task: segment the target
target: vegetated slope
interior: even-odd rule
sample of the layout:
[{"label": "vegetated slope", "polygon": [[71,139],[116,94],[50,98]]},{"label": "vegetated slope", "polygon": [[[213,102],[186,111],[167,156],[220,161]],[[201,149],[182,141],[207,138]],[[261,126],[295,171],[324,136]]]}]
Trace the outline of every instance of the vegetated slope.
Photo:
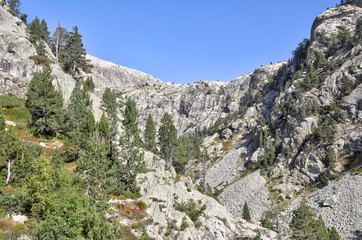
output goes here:
[{"label": "vegetated slope", "polygon": [[[259,220],[266,211],[279,212],[302,192],[314,187],[323,187],[349,170],[361,167],[362,137],[361,116],[362,88],[362,63],[361,44],[362,8],[350,5],[344,5],[326,11],[317,17],[313,26],[310,40],[305,39],[294,52],[294,57],[282,66],[271,81],[258,80],[258,72],[253,74],[251,79],[256,79],[257,84],[254,91],[241,100],[241,106],[245,107],[244,115],[239,118],[231,117],[207,136],[203,144],[211,156],[218,156],[213,161],[201,168],[195,174],[200,178],[199,183],[210,187],[224,205],[236,216],[241,216],[244,201],[249,202],[255,218]],[[326,222],[329,227],[335,226],[344,238],[351,238],[354,232],[362,227],[359,220],[362,216],[360,201],[348,201],[349,197],[334,200],[340,203],[331,208],[323,208],[323,217],[331,216],[356,220],[348,225],[330,219]],[[360,177],[345,185],[345,194],[361,199],[360,193],[353,192],[353,184],[360,183]],[[326,196],[320,189],[320,197],[310,197],[310,201],[318,201],[322,206]],[[348,211],[342,206],[352,204],[353,212]],[[339,198],[342,187],[337,189],[334,197]],[[341,180],[333,183],[337,186],[346,182]],[[251,173],[257,169],[261,169],[262,178],[258,172]],[[253,191],[249,191],[251,186],[257,187]],[[319,204],[313,203],[314,208]],[[318,196],[318,192],[312,196]]]},{"label": "vegetated slope", "polygon": [[[259,220],[265,211],[271,210],[277,213],[306,188],[309,189],[315,183],[320,186],[341,175],[351,167],[359,167],[361,148],[361,23],[361,8],[349,4],[331,9],[319,15],[313,25],[310,39],[301,43],[295,51],[293,59],[287,62],[274,64],[257,69],[253,72],[227,83],[206,81],[185,85],[165,83],[149,75],[88,56],[94,66],[90,74],[81,73],[78,80],[85,80],[88,76],[92,76],[96,86],[92,96],[95,115],[99,118],[102,112],[101,97],[105,88],[109,87],[122,93],[119,100],[124,102],[128,96],[136,101],[142,129],[149,112],[158,123],[166,111],[170,113],[180,133],[201,133],[205,134],[204,148],[210,156],[210,160],[191,167],[189,172],[209,195],[217,195],[222,203],[236,216],[241,216],[243,202],[248,202],[254,219]],[[0,45],[1,49],[0,94],[24,97],[33,72],[40,67],[29,58],[37,53],[27,38],[26,29],[22,22],[0,7]],[[51,64],[55,78],[54,83],[63,93],[65,100],[69,98],[76,81],[63,71],[48,48],[47,56],[55,62]],[[328,226],[335,225],[345,237],[360,227],[357,222],[347,226],[327,221]],[[256,169],[261,169],[262,178]],[[348,203],[338,204],[341,208]],[[252,193],[248,187],[254,187]],[[357,218],[361,214],[357,211]]]}]

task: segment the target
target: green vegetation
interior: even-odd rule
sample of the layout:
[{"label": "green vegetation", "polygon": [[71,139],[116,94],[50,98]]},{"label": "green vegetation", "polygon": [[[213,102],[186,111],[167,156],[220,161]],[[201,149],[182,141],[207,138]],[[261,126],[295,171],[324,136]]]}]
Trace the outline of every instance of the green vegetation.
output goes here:
[{"label": "green vegetation", "polygon": [[174,205],[175,209],[178,211],[185,212],[188,217],[195,223],[196,223],[200,215],[201,216],[203,214],[206,209],[206,205],[204,205],[199,208],[197,204],[195,202],[183,203],[185,202],[180,203],[176,202]]},{"label": "green vegetation", "polygon": [[169,168],[174,165],[174,162],[176,154],[176,150],[178,143],[178,137],[177,130],[172,119],[170,115],[166,112],[162,118],[161,121],[161,125],[158,131],[158,136],[160,149],[160,153],[163,158],[167,163],[168,167]]},{"label": "green vegetation", "polygon": [[7,108],[22,107],[22,100],[19,99],[14,97],[6,96],[0,96],[0,108]]},{"label": "green vegetation", "polygon": [[328,231],[322,218],[322,217],[317,218],[315,211],[308,204],[304,198],[302,202],[298,209],[293,211],[293,217],[289,225],[292,231],[292,235],[293,239],[321,239],[328,240],[332,237],[335,239],[340,239],[334,237],[339,235],[338,234],[335,228]]},{"label": "green vegetation", "polygon": [[146,128],[144,134],[145,147],[152,152],[155,152],[156,150],[156,131],[155,122],[154,122],[151,114],[149,114],[149,115],[146,122]]},{"label": "green vegetation", "polygon": [[40,134],[46,134],[51,135],[59,131],[61,127],[60,121],[62,114],[63,101],[61,92],[57,91],[52,84],[53,77],[51,75],[51,69],[49,66],[45,66],[43,72],[36,72],[33,77],[29,84],[28,88],[26,105],[29,109],[30,113],[32,117],[32,129],[36,132]]},{"label": "green vegetation", "polygon": [[243,219],[244,219],[248,221],[252,220],[251,219],[250,211],[248,207],[247,202],[245,202],[243,208],[243,215],[242,213]]},{"label": "green vegetation", "polygon": [[89,72],[90,68],[92,67],[85,58],[86,54],[85,50],[83,47],[82,39],[82,35],[79,34],[77,25],[75,26],[70,34],[69,38],[68,38],[64,47],[59,54],[59,60],[62,64],[64,71],[68,72],[74,78],[78,72],[79,73],[81,69],[85,72]]}]

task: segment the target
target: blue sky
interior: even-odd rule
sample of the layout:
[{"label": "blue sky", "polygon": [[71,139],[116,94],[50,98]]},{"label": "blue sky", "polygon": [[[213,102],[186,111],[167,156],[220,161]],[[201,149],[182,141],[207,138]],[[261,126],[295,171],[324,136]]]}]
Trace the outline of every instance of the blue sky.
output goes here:
[{"label": "blue sky", "polygon": [[55,30],[58,22],[69,30],[76,25],[83,36],[83,40],[87,53],[108,61],[148,73],[164,81],[180,83],[187,83],[203,80],[212,80],[229,81],[241,75],[246,74],[263,65],[289,59],[292,52],[303,38],[309,38],[311,26],[316,16],[328,8],[340,2],[336,0],[184,0],[64,0],[60,1],[50,0],[22,0],[21,10],[29,15],[28,22],[37,16],[46,20],[51,31]]}]

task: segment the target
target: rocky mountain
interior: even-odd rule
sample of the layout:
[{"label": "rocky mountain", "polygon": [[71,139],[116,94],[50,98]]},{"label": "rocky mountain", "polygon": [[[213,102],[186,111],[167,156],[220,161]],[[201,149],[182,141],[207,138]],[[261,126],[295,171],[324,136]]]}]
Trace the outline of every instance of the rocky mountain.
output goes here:
[{"label": "rocky mountain", "polygon": [[[120,101],[124,103],[127,97],[136,101],[141,129],[145,127],[145,120],[150,113],[158,123],[166,111],[171,115],[180,134],[203,134],[203,150],[210,156],[207,162],[190,161],[187,173],[190,177],[181,177],[178,181],[174,171],[164,171],[164,161],[156,160],[150,153],[146,153],[147,166],[153,170],[139,177],[142,199],[150,205],[147,211],[147,218],[153,223],[146,228],[152,237],[160,240],[171,224],[174,238],[186,239],[197,236],[196,239],[234,239],[238,237],[254,237],[256,228],[261,229],[264,239],[275,239],[275,233],[240,219],[244,202],[248,202],[254,221],[259,221],[266,212],[271,212],[278,224],[286,226],[291,218],[291,211],[296,208],[303,197],[324,217],[327,227],[336,227],[343,239],[358,239],[362,225],[362,194],[357,187],[361,185],[362,143],[362,57],[361,30],[362,1],[348,1],[352,3],[327,10],[318,16],[312,26],[310,40],[304,40],[296,49],[291,60],[261,67],[248,74],[227,82],[201,81],[186,85],[164,82],[145,73],[87,55],[93,67],[90,74],[83,73],[75,80],[63,70],[48,47],[47,54],[52,61],[54,84],[62,91],[64,98],[68,100],[76,81],[92,76],[96,89],[91,93],[96,119],[102,114],[101,98],[106,86],[121,93]],[[0,8],[0,94],[24,98],[28,84],[35,71],[41,68],[30,57],[36,55],[36,50],[28,40],[26,26],[7,11],[6,6]],[[193,202],[201,207],[206,204],[205,217],[201,217],[202,225],[199,229],[186,213],[175,210],[175,204]],[[278,227],[279,234],[286,240],[290,233],[287,227]],[[208,194],[218,198],[221,204],[195,190],[198,186]],[[186,231],[182,230],[183,220],[189,226]]]}]

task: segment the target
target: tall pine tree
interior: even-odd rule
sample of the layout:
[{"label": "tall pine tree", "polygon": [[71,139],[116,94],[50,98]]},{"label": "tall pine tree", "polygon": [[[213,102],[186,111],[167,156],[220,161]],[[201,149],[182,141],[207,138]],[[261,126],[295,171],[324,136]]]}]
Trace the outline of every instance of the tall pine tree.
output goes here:
[{"label": "tall pine tree", "polygon": [[166,112],[162,118],[161,120],[161,124],[158,132],[158,136],[160,151],[160,153],[163,158],[166,162],[169,168],[174,165],[173,164],[174,159],[175,160],[178,144],[178,137],[177,130],[172,119],[170,115]]},{"label": "tall pine tree", "polygon": [[70,34],[70,36],[66,43],[66,44],[64,48],[60,53],[59,58],[59,60],[62,64],[65,71],[70,73],[72,77],[75,77],[77,73],[79,73],[81,69],[85,72],[89,72],[89,71],[92,66],[87,62],[89,62],[86,58],[86,54],[82,41],[82,35],[79,34],[77,25],[75,26]]},{"label": "tall pine tree", "polygon": [[144,134],[144,139],[146,148],[151,151],[154,152],[155,152],[156,148],[156,128],[151,114],[149,114],[149,115],[146,122],[146,126]]},{"label": "tall pine tree", "polygon": [[126,107],[125,107],[123,124],[127,136],[134,139],[133,142],[134,140],[135,145],[139,145],[140,141],[138,123],[137,119],[138,115],[135,101],[128,99],[126,103]]},{"label": "tall pine tree", "polygon": [[33,130],[41,134],[48,134],[50,135],[57,132],[61,129],[61,124],[60,120],[63,112],[62,105],[63,107],[63,100],[61,92],[55,89],[55,88],[52,84],[53,77],[51,74],[51,70],[50,66],[46,65],[43,70],[43,72],[36,72],[33,77],[29,84],[28,88],[26,105],[29,109],[32,117],[32,126]]}]

